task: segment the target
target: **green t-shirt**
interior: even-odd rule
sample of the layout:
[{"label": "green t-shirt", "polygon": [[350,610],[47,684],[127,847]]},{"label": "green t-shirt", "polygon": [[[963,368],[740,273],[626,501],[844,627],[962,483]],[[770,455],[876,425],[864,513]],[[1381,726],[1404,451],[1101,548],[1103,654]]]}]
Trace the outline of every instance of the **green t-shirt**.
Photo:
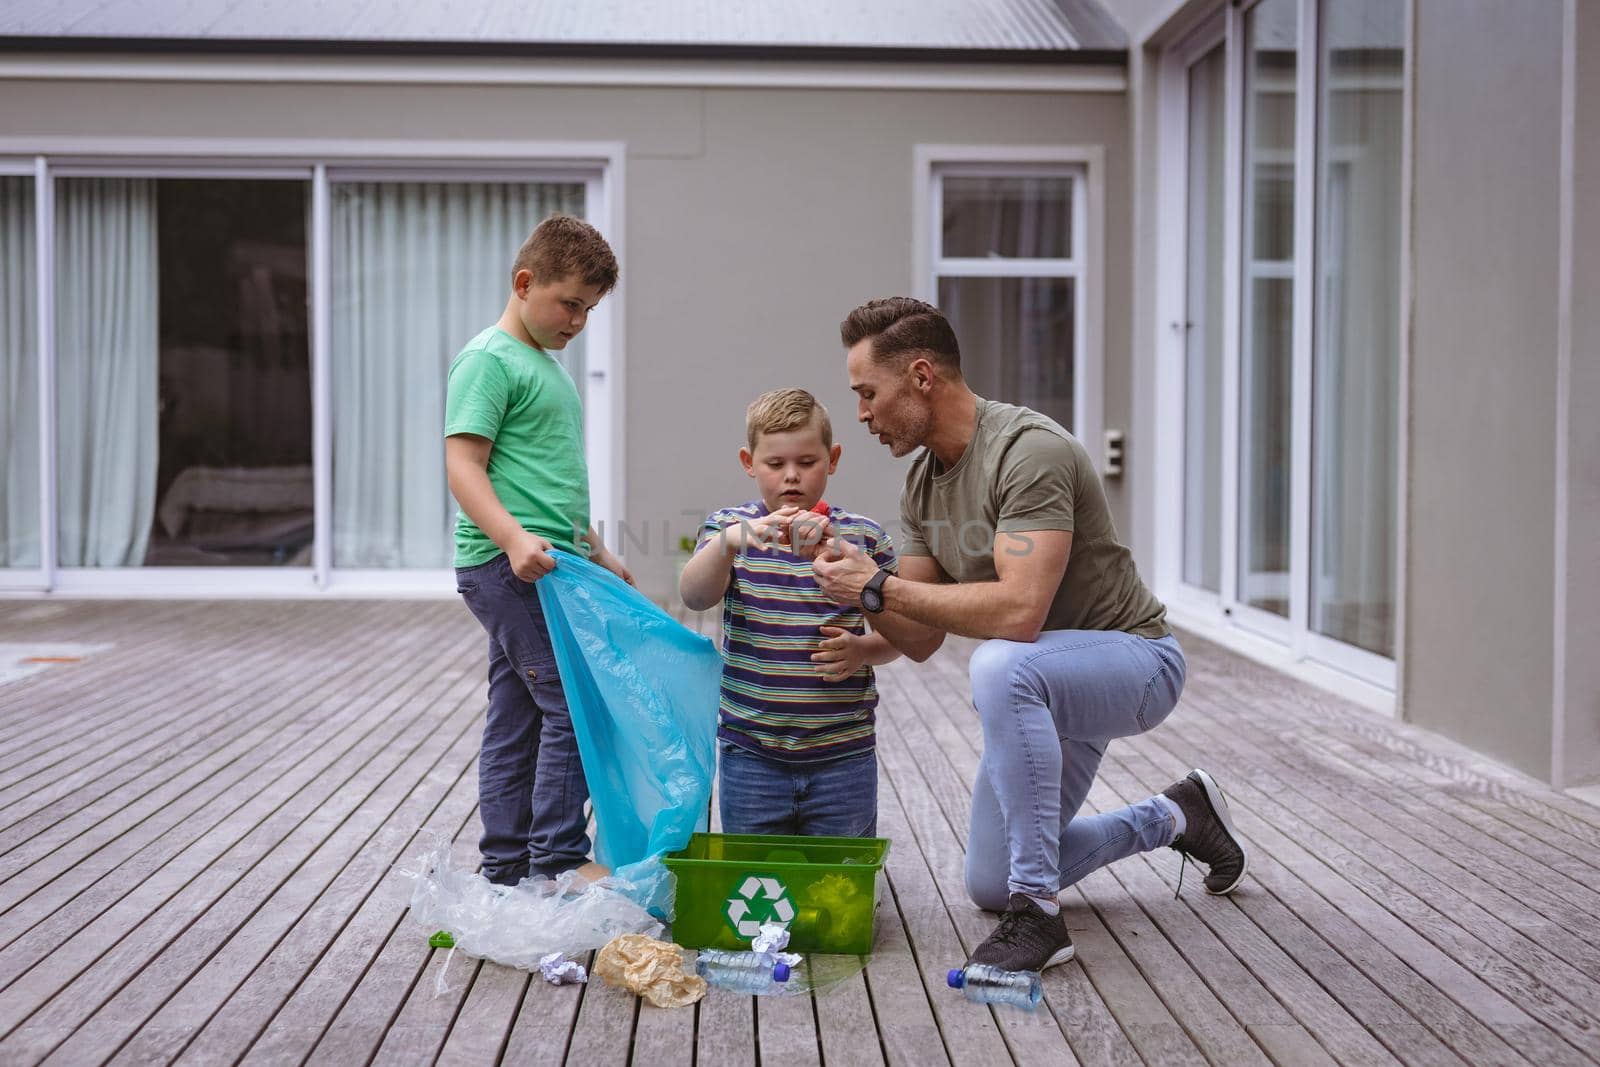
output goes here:
[{"label": "green t-shirt", "polygon": [[[583,434],[583,411],[577,387],[567,372],[551,355],[517,340],[496,326],[477,335],[456,357],[449,368],[444,435],[473,434],[493,441],[486,472],[499,501],[523,528],[568,551],[579,552],[576,537],[590,526],[590,506]],[[464,512],[458,512],[455,533],[455,567],[469,567],[491,560],[502,551]]]},{"label": "green t-shirt", "polygon": [[1047,616],[1044,628],[1130,632],[1150,639],[1168,635],[1164,607],[1141,581],[1130,551],[1118,541],[1101,482],[1083,445],[1059,424],[1027,408],[978,399],[976,433],[959,462],[945,471],[931,451],[923,450],[909,470],[901,500],[902,556],[932,556],[956,582],[995,581],[994,540],[997,533],[1064,530],[1074,532],[1067,568]]}]

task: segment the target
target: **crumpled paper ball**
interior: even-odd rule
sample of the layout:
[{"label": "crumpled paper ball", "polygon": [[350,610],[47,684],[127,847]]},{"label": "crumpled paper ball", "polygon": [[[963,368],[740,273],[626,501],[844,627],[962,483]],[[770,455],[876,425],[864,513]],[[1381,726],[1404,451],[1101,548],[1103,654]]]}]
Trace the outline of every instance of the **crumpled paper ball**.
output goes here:
[{"label": "crumpled paper ball", "polygon": [[627,934],[616,937],[599,950],[592,967],[592,974],[641,996],[658,1007],[679,1007],[691,1005],[706,996],[707,983],[700,977],[684,970],[683,950],[675,944],[661,941],[642,934]]}]

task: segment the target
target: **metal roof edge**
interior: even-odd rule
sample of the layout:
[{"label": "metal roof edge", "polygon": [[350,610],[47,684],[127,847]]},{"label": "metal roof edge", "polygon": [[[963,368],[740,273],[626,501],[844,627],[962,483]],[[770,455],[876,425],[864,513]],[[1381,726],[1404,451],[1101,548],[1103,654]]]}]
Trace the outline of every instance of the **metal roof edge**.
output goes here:
[{"label": "metal roof edge", "polygon": [[1127,49],[1016,49],[920,47],[562,42],[196,38],[51,36],[0,36],[0,54],[47,52],[62,54],[283,55],[327,55],[600,59],[763,60],[908,63],[982,63],[1024,66],[1127,66]]}]

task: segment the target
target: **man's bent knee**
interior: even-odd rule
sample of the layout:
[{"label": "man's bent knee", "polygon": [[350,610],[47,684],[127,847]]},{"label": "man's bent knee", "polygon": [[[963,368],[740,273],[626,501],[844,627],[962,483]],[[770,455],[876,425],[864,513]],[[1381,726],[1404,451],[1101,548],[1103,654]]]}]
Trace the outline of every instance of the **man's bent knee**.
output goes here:
[{"label": "man's bent knee", "polygon": [[1009,703],[1009,693],[1013,678],[1022,658],[1033,646],[1003,639],[992,639],[978,646],[969,660],[969,678],[974,700],[981,713],[988,704]]}]

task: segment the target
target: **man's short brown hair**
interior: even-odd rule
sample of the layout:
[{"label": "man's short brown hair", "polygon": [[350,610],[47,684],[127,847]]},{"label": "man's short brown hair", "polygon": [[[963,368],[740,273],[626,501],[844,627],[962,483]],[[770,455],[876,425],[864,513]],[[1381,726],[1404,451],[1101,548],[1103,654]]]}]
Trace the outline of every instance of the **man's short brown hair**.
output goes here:
[{"label": "man's short brown hair", "polygon": [[513,278],[520,270],[530,270],[536,284],[545,285],[575,275],[586,285],[599,287],[602,295],[610,292],[618,282],[619,268],[614,253],[605,239],[592,225],[570,215],[553,214],[540,223],[520,248],[513,265]]},{"label": "man's short brown hair", "polygon": [[847,350],[867,338],[872,338],[870,352],[875,363],[905,365],[918,356],[924,356],[937,365],[960,374],[960,353],[956,335],[948,320],[938,308],[926,302],[908,297],[889,297],[870,301],[854,309],[842,322],[840,328],[841,339]]},{"label": "man's short brown hair", "polygon": [[791,431],[813,425],[818,429],[824,448],[832,449],[833,441],[831,423],[827,410],[806,390],[795,388],[766,391],[747,408],[747,441],[749,449],[753,452],[761,435]]}]

